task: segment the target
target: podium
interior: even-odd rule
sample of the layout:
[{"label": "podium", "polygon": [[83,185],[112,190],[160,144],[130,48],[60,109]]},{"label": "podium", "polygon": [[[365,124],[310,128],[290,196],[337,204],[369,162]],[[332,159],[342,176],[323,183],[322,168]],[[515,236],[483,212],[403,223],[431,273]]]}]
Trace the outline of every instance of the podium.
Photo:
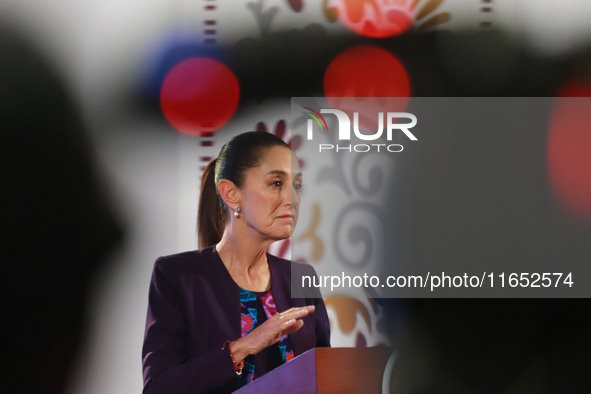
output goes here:
[{"label": "podium", "polygon": [[294,394],[382,394],[382,381],[386,365],[393,350],[386,347],[373,347],[371,348],[313,348],[235,392],[239,394],[263,394],[267,393]]}]

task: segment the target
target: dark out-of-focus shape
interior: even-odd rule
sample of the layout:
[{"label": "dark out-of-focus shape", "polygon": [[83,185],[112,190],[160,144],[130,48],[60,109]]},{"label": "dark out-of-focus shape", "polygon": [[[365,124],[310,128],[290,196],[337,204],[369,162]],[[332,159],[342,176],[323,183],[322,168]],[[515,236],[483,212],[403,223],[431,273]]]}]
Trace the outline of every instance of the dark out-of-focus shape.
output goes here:
[{"label": "dark out-of-focus shape", "polygon": [[4,330],[2,353],[5,361],[3,393],[60,393],[64,391],[71,365],[83,335],[89,286],[106,253],[121,240],[122,232],[107,203],[92,162],[92,154],[82,121],[66,88],[55,72],[22,36],[10,29],[0,26],[0,161],[0,178],[2,186],[0,220],[3,245],[2,252],[3,273],[2,278],[3,322]]}]

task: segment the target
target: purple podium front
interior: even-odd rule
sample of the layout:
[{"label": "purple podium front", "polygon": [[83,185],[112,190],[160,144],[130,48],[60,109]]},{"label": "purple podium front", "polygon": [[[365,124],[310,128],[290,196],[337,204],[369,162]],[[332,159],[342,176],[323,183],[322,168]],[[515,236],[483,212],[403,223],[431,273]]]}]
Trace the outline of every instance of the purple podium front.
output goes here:
[{"label": "purple podium front", "polygon": [[279,394],[330,394],[334,393],[345,394],[382,394],[382,381],[386,364],[391,354],[391,349],[384,347],[375,347],[371,348],[316,348],[308,351],[237,391],[236,394]]}]

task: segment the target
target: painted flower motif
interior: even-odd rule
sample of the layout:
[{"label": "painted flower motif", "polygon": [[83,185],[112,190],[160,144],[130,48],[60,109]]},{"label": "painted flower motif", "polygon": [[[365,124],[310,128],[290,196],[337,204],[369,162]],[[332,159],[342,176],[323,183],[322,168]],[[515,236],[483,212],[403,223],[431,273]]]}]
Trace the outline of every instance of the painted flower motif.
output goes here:
[{"label": "painted flower motif", "polygon": [[282,258],[290,259],[291,252],[290,254],[290,251],[291,241],[289,238],[284,240],[278,241],[274,243],[269,246],[268,251],[269,253]]},{"label": "painted flower motif", "polygon": [[287,0],[288,3],[294,12],[300,12],[302,9],[304,4],[303,0]]},{"label": "painted flower motif", "polygon": [[427,0],[417,11],[417,7],[422,0],[323,0],[322,7],[326,19],[331,22],[338,20],[351,30],[361,35],[379,38],[388,37],[401,34],[413,27],[416,21],[418,30],[424,30],[446,22],[451,18],[450,12],[444,12],[434,15],[430,14],[445,0]]}]

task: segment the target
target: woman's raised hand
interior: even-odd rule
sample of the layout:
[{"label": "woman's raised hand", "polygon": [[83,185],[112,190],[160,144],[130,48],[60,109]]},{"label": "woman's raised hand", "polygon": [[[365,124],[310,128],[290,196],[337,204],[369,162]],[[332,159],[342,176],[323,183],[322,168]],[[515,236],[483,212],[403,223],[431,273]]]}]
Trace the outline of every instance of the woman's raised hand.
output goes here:
[{"label": "woman's raised hand", "polygon": [[315,311],[315,306],[307,306],[303,307],[295,307],[280,313],[276,314],[245,336],[231,343],[230,348],[236,363],[239,363],[250,354],[255,354],[259,352],[263,349],[276,343],[285,335],[299,330],[304,324],[301,318]]}]

